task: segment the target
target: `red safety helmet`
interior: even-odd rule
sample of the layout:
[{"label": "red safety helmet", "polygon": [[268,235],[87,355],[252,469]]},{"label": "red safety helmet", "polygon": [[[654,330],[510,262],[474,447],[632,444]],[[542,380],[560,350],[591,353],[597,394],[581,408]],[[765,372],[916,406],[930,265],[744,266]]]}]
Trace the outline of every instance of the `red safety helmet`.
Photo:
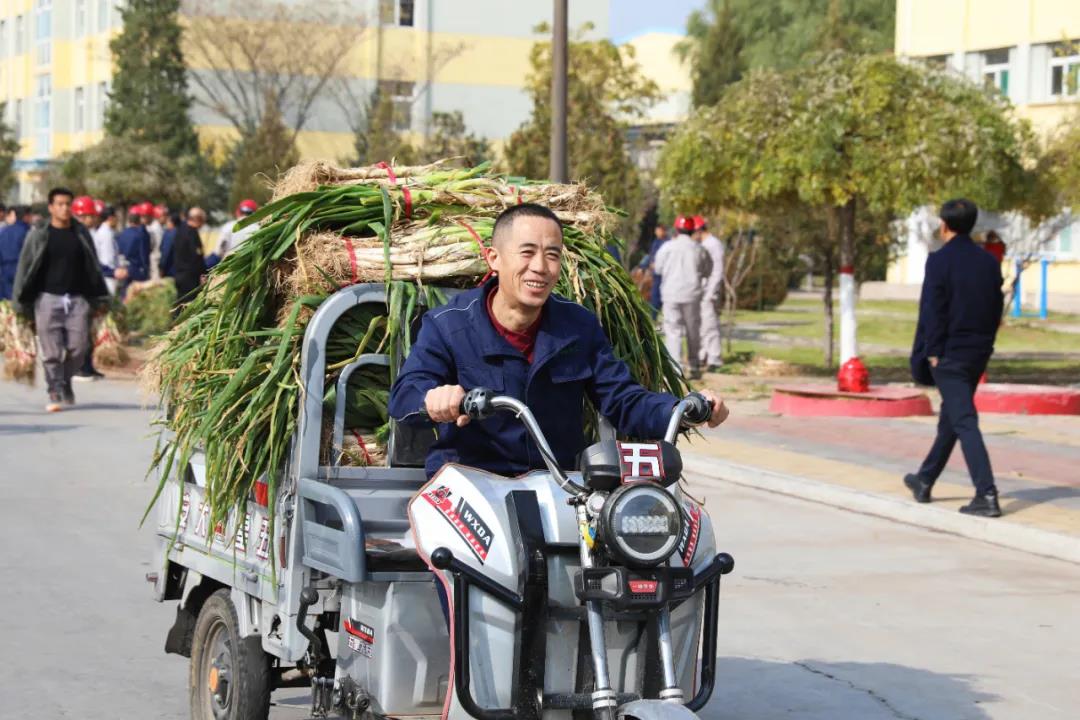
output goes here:
[{"label": "red safety helmet", "polygon": [[102,200],[98,199],[93,200],[94,209],[94,213],[100,216],[105,210],[107,206]]},{"label": "red safety helmet", "polygon": [[153,216],[158,219],[162,220],[166,217],[168,208],[165,204],[161,204],[153,206]]},{"label": "red safety helmet", "polygon": [[236,216],[245,216],[254,213],[259,208],[258,203],[251,199],[243,199],[238,205],[236,211]]},{"label": "red safety helmet", "polygon": [[693,218],[694,230],[701,230],[707,227],[707,223],[704,217],[696,214]]},{"label": "red safety helmet", "polygon": [[692,232],[696,229],[693,217],[680,215],[676,217],[674,224],[676,230],[678,231],[687,233]]},{"label": "red safety helmet", "polygon": [[71,205],[71,211],[77,216],[91,215],[95,214],[94,201],[90,196],[83,195],[74,199]]}]

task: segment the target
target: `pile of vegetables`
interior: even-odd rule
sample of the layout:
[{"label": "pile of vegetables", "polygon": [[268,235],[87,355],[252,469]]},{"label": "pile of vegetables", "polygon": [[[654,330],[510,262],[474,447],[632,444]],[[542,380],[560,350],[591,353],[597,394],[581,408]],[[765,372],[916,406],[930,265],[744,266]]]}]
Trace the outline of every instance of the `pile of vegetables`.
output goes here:
[{"label": "pile of vegetables", "polygon": [[37,349],[35,334],[31,325],[28,321],[17,314],[9,301],[0,301],[0,349],[3,359],[3,375],[5,379],[31,384],[35,381]]},{"label": "pile of vegetables", "polygon": [[[326,388],[334,388],[339,370],[364,352],[409,352],[409,327],[419,314],[446,301],[440,287],[474,287],[488,271],[480,246],[489,242],[496,215],[518,202],[536,202],[550,207],[564,222],[564,262],[556,292],[583,304],[598,315],[616,351],[643,386],[682,393],[684,382],[656,334],[648,309],[624,269],[604,249],[616,241],[609,232],[617,215],[584,186],[533,182],[491,174],[487,164],[468,170],[447,169],[439,165],[391,169],[386,165],[345,170],[317,162],[296,167],[279,184],[274,200],[244,222],[260,228],[214,269],[207,284],[155,350],[144,373],[170,410],[154,462],[162,478],[186,464],[192,452],[203,449],[207,465],[207,492],[213,521],[224,520],[231,508],[244,504],[257,478],[266,478],[272,497],[296,422],[301,393],[300,346],[306,324],[319,304],[343,286],[367,282],[388,283],[388,307],[358,307],[343,316],[333,331],[328,350]],[[383,464],[390,372],[362,369],[350,379],[342,463]]]},{"label": "pile of vegetables", "polygon": [[127,332],[134,337],[151,337],[168,331],[172,323],[172,310],[176,300],[175,284],[171,278],[132,283],[129,287],[123,305],[124,326]]}]

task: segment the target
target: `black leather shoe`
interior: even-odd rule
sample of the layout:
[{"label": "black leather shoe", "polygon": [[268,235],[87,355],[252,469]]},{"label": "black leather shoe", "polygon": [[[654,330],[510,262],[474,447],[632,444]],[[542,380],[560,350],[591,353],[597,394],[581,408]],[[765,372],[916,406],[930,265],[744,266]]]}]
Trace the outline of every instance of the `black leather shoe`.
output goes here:
[{"label": "black leather shoe", "polygon": [[907,474],[904,478],[904,484],[912,493],[915,500],[919,503],[931,503],[931,494],[932,484],[925,481],[915,474]]},{"label": "black leather shoe", "polygon": [[1002,514],[999,504],[997,492],[982,495],[976,494],[970,503],[961,507],[958,512],[965,514],[984,517],[1000,517]]}]

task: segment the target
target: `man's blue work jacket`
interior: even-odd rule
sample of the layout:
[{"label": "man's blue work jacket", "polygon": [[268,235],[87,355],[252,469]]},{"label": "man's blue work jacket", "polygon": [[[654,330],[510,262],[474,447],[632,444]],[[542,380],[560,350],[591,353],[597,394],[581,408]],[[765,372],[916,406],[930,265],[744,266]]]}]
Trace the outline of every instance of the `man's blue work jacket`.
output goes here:
[{"label": "man's blue work jacket", "polygon": [[[398,421],[413,424],[430,422],[421,411],[427,391],[438,386],[459,384],[467,390],[482,386],[528,404],[563,469],[573,469],[585,442],[583,423],[585,397],[625,435],[645,439],[661,439],[677,400],[671,394],[650,392],[634,381],[626,364],[617,358],[597,318],[583,307],[557,295],[550,296],[544,307],[531,364],[496,331],[486,309],[486,295],[498,283],[495,278],[482,287],[461,293],[446,305],[425,314],[419,335],[391,390],[388,413]],[[451,422],[436,425],[437,438],[427,458],[426,471],[429,477],[446,463],[458,463],[509,476],[544,467],[543,460],[520,420],[501,411],[489,419],[471,422],[461,429]]]},{"label": "man's blue work jacket", "polygon": [[0,230],[0,300],[8,300],[12,299],[15,278],[20,255],[27,235],[29,231],[29,225],[21,220],[17,220],[16,222]]},{"label": "man's blue work jacket", "polygon": [[117,236],[116,240],[119,252],[127,261],[128,280],[133,281],[144,281],[150,279],[150,265],[151,239],[146,227],[139,225],[134,225],[126,228]]}]

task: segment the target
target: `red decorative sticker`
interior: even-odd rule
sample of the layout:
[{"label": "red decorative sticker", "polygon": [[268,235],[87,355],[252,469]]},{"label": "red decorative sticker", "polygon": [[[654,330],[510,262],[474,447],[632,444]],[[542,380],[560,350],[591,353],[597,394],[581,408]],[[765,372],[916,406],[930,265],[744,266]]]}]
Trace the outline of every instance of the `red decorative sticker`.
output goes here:
[{"label": "red decorative sticker", "polygon": [[618,446],[621,468],[621,475],[623,482],[632,479],[649,479],[659,481],[664,480],[664,471],[662,459],[662,449],[660,443],[626,442],[618,442]]},{"label": "red decorative sticker", "polygon": [[689,567],[695,553],[700,533],[701,515],[701,508],[694,503],[684,502],[684,516],[685,520],[682,534],[677,547],[677,551],[683,562],[684,567]]},{"label": "red decorative sticker", "polygon": [[422,497],[430,503],[454,528],[480,562],[485,562],[493,541],[493,535],[490,527],[462,497],[455,506],[451,498],[451,490],[444,486],[438,486],[422,493]]},{"label": "red decorative sticker", "polygon": [[658,586],[658,581],[654,580],[629,580],[628,583],[631,593],[636,594],[655,594]]}]

